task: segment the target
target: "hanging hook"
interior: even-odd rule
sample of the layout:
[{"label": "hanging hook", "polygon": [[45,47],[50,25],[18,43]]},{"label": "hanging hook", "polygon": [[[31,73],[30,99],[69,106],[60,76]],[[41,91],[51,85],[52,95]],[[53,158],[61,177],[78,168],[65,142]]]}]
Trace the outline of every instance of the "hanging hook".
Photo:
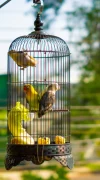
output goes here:
[{"label": "hanging hook", "polygon": [[33,0],[33,5],[36,6],[38,4],[40,4],[40,12],[39,10],[38,14],[41,14],[43,10],[44,4],[43,5],[43,0]]}]

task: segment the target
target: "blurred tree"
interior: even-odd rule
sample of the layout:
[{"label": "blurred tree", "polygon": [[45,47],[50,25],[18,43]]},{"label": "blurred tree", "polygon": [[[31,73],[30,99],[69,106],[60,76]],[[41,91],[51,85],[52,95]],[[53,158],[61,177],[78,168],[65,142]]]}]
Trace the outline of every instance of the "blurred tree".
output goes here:
[{"label": "blurred tree", "polygon": [[[73,99],[80,105],[100,105],[100,79],[99,81],[100,77],[100,5],[98,0],[91,0],[91,7],[87,8],[85,7],[81,7],[77,9],[71,14],[73,18],[74,19],[72,20],[77,19],[77,28],[78,28],[80,24],[84,27],[84,30],[86,30],[86,34],[82,39],[80,43],[81,47],[81,54],[83,55],[84,59],[84,61],[80,61],[81,62],[80,67],[82,72],[81,75],[80,80],[74,95],[76,95],[75,96],[77,100]],[[77,61],[79,64],[79,60]]]},{"label": "blurred tree", "polygon": [[[45,166],[41,166],[41,171],[44,170],[46,170],[50,172],[51,170],[52,175],[51,176],[47,178],[45,177],[45,180],[69,180],[68,176],[67,178],[68,171],[66,167],[59,166],[55,165],[47,165]],[[31,180],[33,179],[36,180],[43,180],[44,178],[40,177],[37,172],[37,175],[32,174],[32,173],[30,170],[28,173],[25,173],[22,175],[22,179],[25,180],[29,180],[27,179]]]}]

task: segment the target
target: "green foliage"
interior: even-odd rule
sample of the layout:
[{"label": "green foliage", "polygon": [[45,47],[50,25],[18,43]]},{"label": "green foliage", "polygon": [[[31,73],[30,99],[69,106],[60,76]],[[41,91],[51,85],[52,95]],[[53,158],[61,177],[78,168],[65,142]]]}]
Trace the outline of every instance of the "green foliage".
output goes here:
[{"label": "green foliage", "polygon": [[[4,161],[6,152],[4,151],[6,151],[7,137],[2,137],[4,136],[0,137],[0,167],[4,167]],[[0,131],[1,131],[1,130],[0,129]]]},{"label": "green foliage", "polygon": [[[77,103],[78,102],[79,105],[100,105],[100,85],[99,81],[100,75],[100,26],[99,28],[100,15],[98,7],[95,5],[94,1],[95,0],[91,1],[91,7],[88,8],[82,7],[79,8],[74,11],[73,14],[77,20],[77,21],[81,20],[81,26],[85,29],[87,33],[86,36],[83,37],[81,41],[81,51],[82,57],[83,55],[85,59],[83,63],[81,63],[81,70],[82,72],[78,86],[76,87],[74,103],[75,103],[75,98]],[[78,25],[77,28],[79,27]]]},{"label": "green foliage", "polygon": [[7,115],[7,111],[5,110],[0,110],[0,136],[6,136],[7,135],[7,131],[5,127],[6,127]]},{"label": "green foliage", "polygon": [[93,163],[85,165],[92,171],[90,172],[100,172],[100,164],[95,164],[97,163],[91,164]]},{"label": "green foliage", "polygon": [[[48,170],[46,171],[50,170],[48,171],[52,170],[54,173],[54,175],[52,175],[47,179],[45,180],[68,180],[67,173],[68,173],[66,168],[62,167],[63,166],[59,166],[53,165],[54,166],[50,165],[49,166],[41,167],[41,171],[44,170]],[[23,173],[22,178],[24,180],[28,180],[26,179],[33,180],[33,179],[36,180],[42,180],[44,179],[39,176],[32,174],[32,172],[29,172],[24,174]],[[55,175],[56,172],[56,177]]]},{"label": "green foliage", "polygon": [[95,142],[95,152],[98,158],[100,158],[100,140],[98,138]]},{"label": "green foliage", "polygon": [[42,180],[42,178],[32,174],[30,171],[29,173],[23,174],[22,177],[23,180],[34,180],[32,179],[37,180]]},{"label": "green foliage", "polygon": [[[51,165],[53,166],[47,166],[46,169],[51,170],[57,173],[57,178],[55,177],[54,176],[52,180],[61,180],[61,179],[65,180],[66,179],[67,180],[68,178],[66,176],[68,172],[67,171],[66,167],[59,166],[53,165],[55,166]],[[48,180],[50,180],[49,178]],[[51,178],[51,177],[50,176],[50,178]]]},{"label": "green foliage", "polygon": [[89,109],[85,109],[83,108],[82,110],[81,105],[79,109],[71,109],[71,115],[72,117],[76,117],[79,116],[77,117],[82,116],[91,116],[91,113]]},{"label": "green foliage", "polygon": [[6,148],[7,141],[7,137],[1,137],[0,140],[0,150],[1,148],[4,149]]},{"label": "green foliage", "polygon": [[6,120],[7,116],[7,111],[5,110],[0,110],[0,120]]},{"label": "green foliage", "polygon": [[80,157],[78,157],[80,161],[84,161],[85,160],[84,156],[84,152],[79,152],[78,156]]},{"label": "green foliage", "polygon": [[4,136],[2,137],[7,136],[7,130],[4,128],[0,128],[0,136]]}]

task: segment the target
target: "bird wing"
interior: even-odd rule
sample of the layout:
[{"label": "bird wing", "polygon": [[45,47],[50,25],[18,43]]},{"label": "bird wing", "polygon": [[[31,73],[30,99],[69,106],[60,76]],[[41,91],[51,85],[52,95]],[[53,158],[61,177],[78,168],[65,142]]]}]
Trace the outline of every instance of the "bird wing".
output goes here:
[{"label": "bird wing", "polygon": [[45,112],[51,109],[55,101],[55,97],[54,93],[50,92],[46,91],[48,92],[45,92],[43,96],[41,98],[39,105],[39,115],[41,118],[41,115],[45,114]]}]

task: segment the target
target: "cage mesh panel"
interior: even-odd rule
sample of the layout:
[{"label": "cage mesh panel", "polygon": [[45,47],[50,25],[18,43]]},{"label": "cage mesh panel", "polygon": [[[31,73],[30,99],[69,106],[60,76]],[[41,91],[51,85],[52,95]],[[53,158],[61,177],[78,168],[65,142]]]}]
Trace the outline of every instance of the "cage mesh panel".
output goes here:
[{"label": "cage mesh panel", "polygon": [[[55,82],[59,84],[61,88],[56,93],[56,101],[53,107],[53,111],[48,112],[41,118],[37,118],[37,112],[33,112],[35,111],[31,109],[30,110],[29,118],[30,116],[31,121],[22,121],[22,126],[30,136],[34,138],[36,144],[39,137],[49,137],[51,144],[53,143],[56,135],[62,136],[66,138],[66,142],[70,142],[70,131],[69,127],[70,117],[70,112],[66,111],[69,110],[70,90],[69,80],[70,80],[69,72],[70,66],[69,68],[70,58],[69,60],[70,53],[68,47],[64,41],[58,37],[42,34],[40,35],[36,34],[32,36],[23,36],[18,38],[14,40],[10,46],[9,51],[13,50],[21,52],[23,51],[28,53],[31,56],[35,58],[39,63],[34,67],[29,66],[22,71],[19,66],[14,62],[10,56],[8,56],[8,114],[18,101],[22,104],[27,108],[30,108],[27,102],[24,94],[23,89],[24,84],[30,84],[35,87],[36,91],[41,92],[50,84]],[[8,128],[9,141],[7,142],[11,143],[11,138],[12,140],[13,135]],[[22,61],[21,56],[19,60]],[[23,138],[25,136],[23,133]],[[24,56],[23,59],[24,62]],[[14,118],[13,121],[14,124]],[[17,127],[12,127],[15,128]]]}]

